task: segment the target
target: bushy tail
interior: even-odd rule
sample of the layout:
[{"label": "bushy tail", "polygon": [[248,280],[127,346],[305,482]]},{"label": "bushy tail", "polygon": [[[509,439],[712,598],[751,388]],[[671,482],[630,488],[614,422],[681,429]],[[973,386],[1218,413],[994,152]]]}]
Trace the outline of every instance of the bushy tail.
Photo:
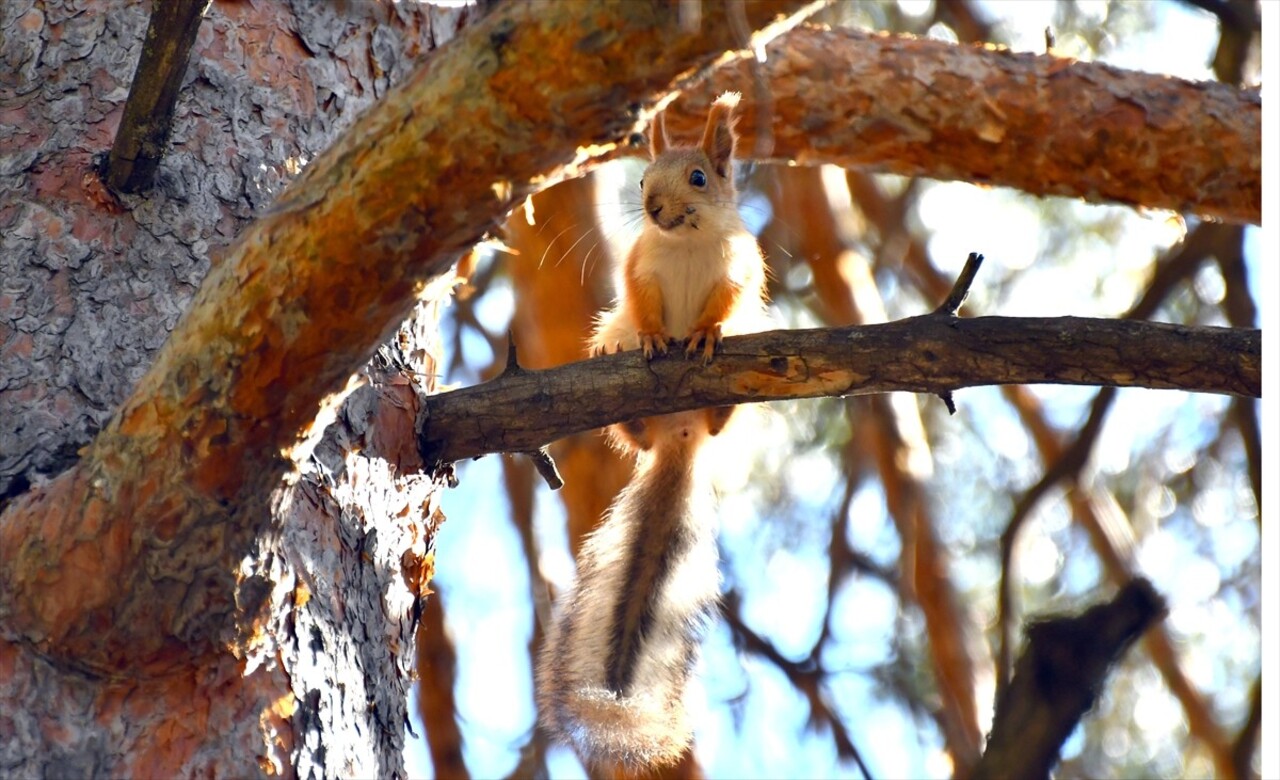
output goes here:
[{"label": "bushy tail", "polygon": [[693,412],[649,419],[659,433],[651,451],[642,454],[638,473],[615,501],[604,523],[586,540],[580,553],[578,582],[564,597],[538,660],[537,685],[543,727],[555,738],[573,745],[588,763],[615,761],[637,768],[675,764],[690,743],[692,731],[683,704],[683,694],[700,638],[717,596],[719,583],[710,490],[696,475],[697,450],[706,435],[704,414]]}]

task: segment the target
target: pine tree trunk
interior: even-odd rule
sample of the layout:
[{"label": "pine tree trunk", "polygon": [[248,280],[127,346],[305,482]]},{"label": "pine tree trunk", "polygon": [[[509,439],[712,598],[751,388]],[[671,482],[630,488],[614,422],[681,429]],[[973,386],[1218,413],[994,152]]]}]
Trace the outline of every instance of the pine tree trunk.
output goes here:
[{"label": "pine tree trunk", "polygon": [[[133,196],[109,194],[93,172],[111,146],[148,24],[147,3],[62,1],[18,2],[0,7],[0,353],[0,505],[70,467],[143,374],[225,245],[269,206],[288,180],[335,139],[357,114],[410,72],[418,55],[444,42],[477,13],[418,4],[214,2],[205,13],[183,81],[168,145],[152,187]],[[351,397],[299,473],[265,502],[239,512],[239,527],[202,529],[211,564],[256,534],[233,582],[220,589],[193,587],[182,560],[173,561],[165,605],[201,652],[131,632],[119,616],[78,609],[99,599],[103,565],[123,557],[139,542],[113,533],[80,541],[62,561],[22,559],[53,599],[49,634],[34,641],[0,617],[0,774],[7,777],[252,775],[401,776],[417,599],[429,575],[438,485],[420,473],[412,432],[419,392],[406,377],[433,377],[437,304],[424,303]],[[235,636],[220,634],[211,618],[231,606],[201,600],[211,591],[233,596],[245,616]],[[73,653],[109,630],[118,637],[109,651]],[[226,567],[206,566],[207,576],[231,578]],[[96,496],[119,503],[129,496]]]}]

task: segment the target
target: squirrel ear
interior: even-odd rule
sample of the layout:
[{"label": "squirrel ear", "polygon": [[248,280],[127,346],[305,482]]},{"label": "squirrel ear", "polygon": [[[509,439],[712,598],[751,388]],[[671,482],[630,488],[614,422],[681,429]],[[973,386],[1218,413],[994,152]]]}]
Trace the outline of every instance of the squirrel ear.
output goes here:
[{"label": "squirrel ear", "polygon": [[702,149],[721,178],[727,178],[733,154],[735,142],[733,130],[733,112],[741,97],[738,92],[726,92],[719,96],[713,103],[709,112],[702,142]]},{"label": "squirrel ear", "polygon": [[666,133],[665,122],[665,110],[655,116],[650,128],[650,150],[651,160],[655,159],[669,147],[669,141]]}]

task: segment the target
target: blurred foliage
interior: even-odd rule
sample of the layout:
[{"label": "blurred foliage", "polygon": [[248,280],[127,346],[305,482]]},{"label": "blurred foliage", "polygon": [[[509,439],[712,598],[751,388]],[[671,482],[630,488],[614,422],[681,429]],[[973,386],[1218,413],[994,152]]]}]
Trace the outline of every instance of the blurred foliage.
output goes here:
[{"label": "blurred foliage", "polygon": [[[982,387],[958,393],[953,417],[936,398],[836,399],[777,405],[759,433],[761,449],[749,472],[722,486],[722,567],[729,614],[708,636],[701,661],[696,758],[708,777],[862,776],[843,739],[875,777],[949,776],[954,766],[955,704],[939,683],[940,660],[921,601],[914,543],[901,531],[923,522],[943,553],[940,584],[954,596],[938,603],[953,612],[982,729],[990,723],[997,653],[1002,534],[1022,497],[1043,475],[1088,418],[1097,388],[1035,387],[1018,392]],[[1117,583],[1086,517],[1118,523],[1133,549],[1114,551],[1161,590],[1171,609],[1161,628],[1176,652],[1172,671],[1154,664],[1149,641],[1133,648],[1110,676],[1103,697],[1065,747],[1059,777],[1219,777],[1254,706],[1251,689],[1260,672],[1260,518],[1250,460],[1257,448],[1256,401],[1127,389],[1117,395],[1083,466],[1045,492],[1018,535],[1013,560],[1014,618],[1079,610],[1111,594]],[[1157,276],[1161,260],[1195,225],[1167,215],[960,185],[867,176],[881,203],[848,197],[842,171],[824,178],[840,211],[842,263],[867,271],[854,295],[861,318],[874,319],[864,300],[877,301],[891,320],[932,309],[969,250],[988,255],[964,314],[1124,316]],[[535,581],[499,572],[525,570],[526,549],[505,538],[493,458],[462,467],[462,486],[447,497],[438,581],[460,660],[458,692],[469,769],[476,777],[509,773],[524,749],[519,772],[581,773],[563,749],[530,751],[533,717],[527,658]],[[1220,27],[1215,17],[1185,4],[1068,1],[1053,3],[842,2],[826,12],[828,23],[1043,49],[1045,24],[1052,28],[1056,51],[1075,58],[1141,62],[1153,40],[1177,32],[1183,51],[1207,53],[1180,75],[1208,79]],[[770,168],[744,171],[744,216],[761,230],[773,273],[774,314],[785,327],[818,327],[827,316],[810,262],[797,248],[807,225],[772,224],[780,180]],[[1190,324],[1247,326],[1227,306],[1256,300],[1257,248],[1243,252],[1239,230],[1234,244],[1221,240],[1172,285],[1151,319]],[[450,383],[473,383],[500,362],[515,295],[504,267],[510,256],[489,252],[473,278],[474,295],[456,305],[445,332],[452,349]],[[601,223],[570,237],[590,250],[579,276],[590,287],[634,222],[635,164],[624,186],[600,176]],[[537,574],[562,585],[570,569],[559,500],[541,487],[536,496]],[[925,506],[914,516],[893,515],[885,467],[918,491]],[[892,417],[900,441],[869,424],[874,415]],[[487,665],[504,661],[517,669],[495,676]],[[547,254],[538,263],[559,264],[563,255]]]}]

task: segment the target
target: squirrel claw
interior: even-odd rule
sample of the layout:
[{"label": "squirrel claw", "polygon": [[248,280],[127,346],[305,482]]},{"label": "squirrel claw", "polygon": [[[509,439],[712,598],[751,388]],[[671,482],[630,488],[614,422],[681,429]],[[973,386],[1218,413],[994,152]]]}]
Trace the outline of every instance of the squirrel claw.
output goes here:
[{"label": "squirrel claw", "polygon": [[720,325],[713,325],[708,328],[700,328],[689,334],[689,344],[684,351],[685,357],[690,358],[697,355],[700,347],[702,351],[702,365],[708,365],[724,337],[720,335]]},{"label": "squirrel claw", "polygon": [[617,342],[611,343],[604,342],[592,344],[589,351],[589,356],[593,358],[614,354],[621,351],[621,344]]},{"label": "squirrel claw", "polygon": [[691,358],[696,356],[701,347],[703,365],[708,365],[712,360],[715,351],[719,346],[723,339],[720,326],[716,324],[704,329],[696,329],[690,335],[686,349],[686,358]]},{"label": "squirrel claw", "polygon": [[667,334],[660,332],[653,333],[649,332],[640,332],[639,337],[640,345],[646,360],[651,360],[654,356],[655,352],[666,355],[668,351],[668,345],[670,338]]}]

